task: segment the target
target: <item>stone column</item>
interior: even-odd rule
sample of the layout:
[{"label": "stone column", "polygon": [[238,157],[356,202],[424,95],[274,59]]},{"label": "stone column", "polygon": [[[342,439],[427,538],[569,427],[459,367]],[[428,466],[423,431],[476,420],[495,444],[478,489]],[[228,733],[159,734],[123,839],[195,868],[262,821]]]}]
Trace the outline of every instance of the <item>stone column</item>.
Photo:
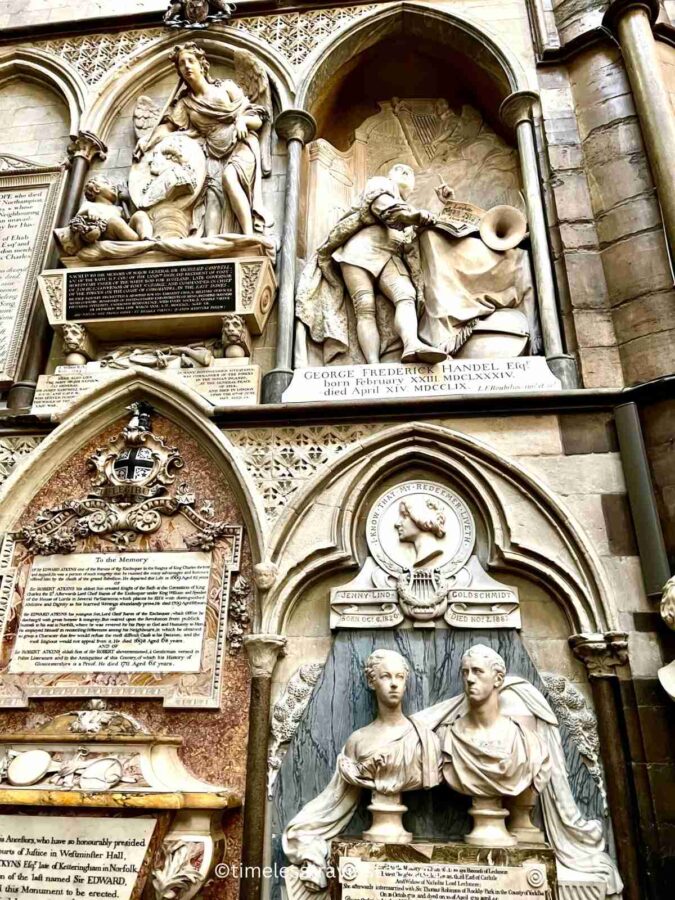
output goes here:
[{"label": "stone column", "polygon": [[546,220],[542,198],[539,171],[532,119],[532,109],[539,99],[536,93],[529,91],[520,91],[512,94],[503,101],[499,113],[503,123],[516,130],[522,178],[525,194],[534,273],[545,354],[550,368],[561,381],[564,388],[574,388],[579,387],[575,359],[564,351],[558,312],[552,263],[549,247]]},{"label": "stone column", "polygon": [[675,261],[675,181],[672,176],[675,171],[675,116],[665,84],[652,30],[652,25],[659,15],[659,3],[655,0],[613,0],[602,22],[618,37],[631,87],[661,208],[664,225],[671,256],[671,260]]},{"label": "stone column", "polygon": [[285,214],[279,261],[279,282],[277,306],[278,312],[278,326],[275,368],[266,375],[263,381],[262,398],[265,403],[280,402],[282,394],[291,381],[293,365],[293,341],[295,312],[294,308],[299,195],[302,152],[305,143],[314,139],[316,124],[312,116],[304,110],[289,109],[282,112],[275,121],[275,128],[278,135],[287,142],[288,154],[285,200]]},{"label": "stone column", "polygon": [[[30,329],[25,342],[28,351],[21,365],[21,378],[13,383],[8,395],[7,404],[9,409],[15,410],[28,408],[32,404],[38,377],[44,369],[49,345],[50,330],[43,304],[38,301],[33,313]],[[105,160],[106,150],[105,145],[93,134],[81,131],[72,141],[68,148],[68,154],[71,161],[65,190],[56,223],[57,227],[64,227],[75,214],[79,206],[86,177],[93,160],[98,156]],[[58,257],[53,246],[46,262],[46,268],[55,267]]]},{"label": "stone column", "polygon": [[102,161],[106,160],[107,149],[104,143],[95,135],[89,132],[79,132],[77,136],[73,136],[68,147],[68,154],[71,161],[67,184],[58,219],[58,227],[65,227],[76,213],[81,201],[84,185],[92,163],[97,157]]},{"label": "stone column", "polygon": [[272,674],[279,655],[285,652],[286,638],[280,635],[259,633],[246,636],[243,640],[251,671],[251,689],[249,711],[249,723],[246,788],[244,808],[242,865],[246,873],[246,867],[255,867],[257,874],[243,877],[240,890],[240,900],[259,900],[261,893],[261,881],[260,872],[263,866],[264,854],[267,762]]},{"label": "stone column", "polygon": [[627,634],[622,632],[571,635],[569,642],[575,656],[585,664],[592,690],[606,784],[620,873],[624,882],[624,900],[641,900],[643,893],[641,887],[642,878],[639,861],[637,816],[633,785],[626,753],[625,720],[616,670],[628,662]]}]

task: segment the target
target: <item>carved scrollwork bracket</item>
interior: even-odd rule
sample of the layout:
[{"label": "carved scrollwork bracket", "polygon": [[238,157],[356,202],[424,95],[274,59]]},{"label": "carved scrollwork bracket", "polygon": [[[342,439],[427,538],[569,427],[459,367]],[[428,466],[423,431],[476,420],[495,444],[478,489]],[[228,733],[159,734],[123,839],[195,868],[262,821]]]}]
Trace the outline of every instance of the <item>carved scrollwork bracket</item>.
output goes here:
[{"label": "carved scrollwork bracket", "polygon": [[628,663],[628,635],[623,632],[607,632],[603,633],[581,634],[572,635],[569,639],[569,644],[574,654],[587,668],[589,679],[617,677],[616,669]]}]

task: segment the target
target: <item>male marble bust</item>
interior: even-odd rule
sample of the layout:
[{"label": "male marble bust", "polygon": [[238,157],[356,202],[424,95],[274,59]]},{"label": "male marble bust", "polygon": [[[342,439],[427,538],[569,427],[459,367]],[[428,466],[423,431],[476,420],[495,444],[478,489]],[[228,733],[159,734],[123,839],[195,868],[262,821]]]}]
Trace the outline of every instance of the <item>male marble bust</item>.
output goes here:
[{"label": "male marble bust", "polygon": [[476,796],[516,796],[532,785],[539,791],[550,778],[550,763],[546,746],[535,730],[527,728],[500,711],[500,692],[506,673],[506,666],[500,655],[487,646],[478,644],[470,648],[462,658],[461,670],[468,711],[446,726],[439,729],[444,759],[442,767],[444,777],[449,786],[461,793]]}]

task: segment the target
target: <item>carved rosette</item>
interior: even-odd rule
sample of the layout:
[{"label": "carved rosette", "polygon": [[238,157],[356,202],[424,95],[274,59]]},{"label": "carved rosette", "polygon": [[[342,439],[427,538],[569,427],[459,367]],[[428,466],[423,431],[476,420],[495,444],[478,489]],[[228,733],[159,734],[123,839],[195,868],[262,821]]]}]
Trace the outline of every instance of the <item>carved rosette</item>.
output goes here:
[{"label": "carved rosette", "polygon": [[572,635],[569,639],[569,644],[574,654],[587,668],[589,679],[617,677],[617,668],[628,663],[628,635],[623,632],[607,632],[605,633],[580,634]]}]

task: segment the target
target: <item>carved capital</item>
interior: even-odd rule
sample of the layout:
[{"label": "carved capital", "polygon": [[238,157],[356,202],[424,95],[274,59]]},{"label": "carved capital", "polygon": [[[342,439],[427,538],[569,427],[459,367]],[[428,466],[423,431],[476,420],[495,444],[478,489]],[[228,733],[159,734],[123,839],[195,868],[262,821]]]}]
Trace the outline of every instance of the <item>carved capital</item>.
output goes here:
[{"label": "carved capital", "polygon": [[97,136],[92,133],[79,131],[77,135],[72,135],[70,144],[67,149],[69,157],[73,159],[79,156],[85,159],[90,166],[97,157],[102,161],[106,160],[107,152],[107,147]]},{"label": "carved capital", "polygon": [[589,679],[615,677],[617,667],[625,665],[628,660],[628,635],[623,632],[608,632],[606,633],[576,634],[569,637],[569,643],[574,655],[587,667]]},{"label": "carved capital", "polygon": [[646,13],[652,26],[656,23],[660,12],[660,6],[658,0],[613,0],[606,12],[603,18],[603,26],[616,34],[618,33],[618,26],[621,19],[626,13],[632,10],[641,9]]},{"label": "carved capital", "polygon": [[306,111],[299,109],[288,109],[280,113],[275,120],[275,130],[280,137],[288,142],[294,140],[300,141],[303,145],[314,139],[316,132],[316,123],[313,117]]},{"label": "carved capital", "polygon": [[533,108],[539,101],[539,95],[532,91],[523,90],[515,92],[508,96],[502,103],[499,110],[499,115],[502,122],[510,128],[516,128],[522,121],[530,121]]},{"label": "carved capital", "polygon": [[285,655],[286,638],[279,634],[254,634],[245,636],[243,642],[248,657],[252,678],[270,678],[279,656]]}]

